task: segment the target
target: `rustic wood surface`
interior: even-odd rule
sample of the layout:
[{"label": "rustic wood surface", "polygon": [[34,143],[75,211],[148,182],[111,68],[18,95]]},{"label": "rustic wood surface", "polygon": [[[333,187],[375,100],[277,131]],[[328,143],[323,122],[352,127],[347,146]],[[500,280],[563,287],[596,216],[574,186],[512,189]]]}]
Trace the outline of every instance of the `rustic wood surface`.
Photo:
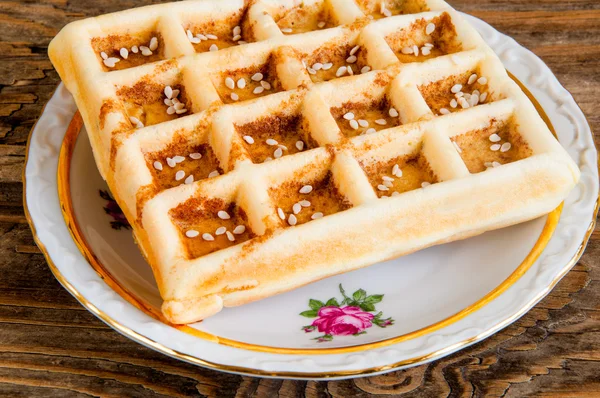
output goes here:
[{"label": "rustic wood surface", "polygon": [[[377,395],[386,396],[575,396],[600,396],[600,232],[596,230],[580,262],[541,303],[513,325],[484,341],[458,353],[426,365],[377,377],[331,382],[273,380],[230,375],[185,364],[145,348],[119,335],[88,312],[57,283],[35,245],[23,211],[21,177],[28,134],[60,80],[46,55],[49,40],[67,23],[82,18],[159,1],[127,0],[1,0],[0,5],[0,396],[53,397],[106,396],[209,396],[213,397],[276,396],[340,397]],[[455,7],[483,19],[535,52],[547,63],[583,109],[598,140],[600,129],[600,108],[597,97],[600,92],[600,2],[592,0],[449,0]]]}]

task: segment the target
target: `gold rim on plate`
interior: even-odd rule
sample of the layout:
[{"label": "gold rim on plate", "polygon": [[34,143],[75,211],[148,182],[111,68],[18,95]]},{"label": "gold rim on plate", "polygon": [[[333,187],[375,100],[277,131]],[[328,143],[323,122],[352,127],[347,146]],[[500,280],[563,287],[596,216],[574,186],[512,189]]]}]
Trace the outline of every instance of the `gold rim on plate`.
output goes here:
[{"label": "gold rim on plate", "polygon": [[[218,370],[262,376],[272,376],[302,378],[328,378],[372,374],[433,359],[467,346],[486,337],[507,326],[528,311],[528,309],[547,294],[572,267],[580,257],[594,228],[598,207],[597,199],[592,220],[576,253],[549,285],[531,300],[523,305],[516,313],[477,335],[439,350],[392,364],[366,369],[345,371],[314,373],[292,372],[271,372],[249,368],[225,365],[203,360],[169,348],[140,334],[121,324],[100,310],[71,285],[52,261],[45,247],[38,238],[34,224],[27,207],[25,172],[28,160],[31,132],[27,143],[25,165],[23,172],[24,210],[36,243],[40,248],[57,280],[85,307],[103,321],[121,333],[134,340],[169,356],[202,366]],[[265,352],[283,354],[337,354],[367,350],[387,346],[425,335],[441,328],[446,327],[485,306],[511,286],[528,270],[545,248],[557,225],[563,205],[562,204],[549,214],[544,228],[532,250],[512,274],[497,287],[475,303],[439,322],[409,333],[373,343],[346,347],[323,349],[293,349],[255,345],[218,337],[187,326],[172,325],[185,332],[210,341],[237,348]],[[162,314],[144,301],[136,297],[118,283],[99,261],[89,247],[76,221],[71,202],[69,178],[71,156],[82,125],[81,117],[77,112],[70,124],[64,139],[59,156],[58,179],[60,205],[68,229],[81,252],[100,277],[124,299],[147,314],[160,321],[167,324]],[[528,89],[515,77],[509,73],[527,95],[551,130],[556,135],[554,128],[541,106]]]}]

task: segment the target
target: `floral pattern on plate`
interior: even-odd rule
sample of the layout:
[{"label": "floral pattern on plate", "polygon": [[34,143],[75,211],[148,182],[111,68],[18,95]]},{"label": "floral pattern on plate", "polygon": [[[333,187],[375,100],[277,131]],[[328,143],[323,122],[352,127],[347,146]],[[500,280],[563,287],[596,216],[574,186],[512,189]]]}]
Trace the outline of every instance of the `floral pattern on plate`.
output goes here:
[{"label": "floral pattern on plate", "polygon": [[370,328],[374,325],[383,328],[393,325],[395,321],[390,317],[384,319],[382,311],[376,312],[375,304],[379,303],[383,300],[384,294],[367,295],[366,291],[362,289],[355,291],[350,298],[347,294],[340,283],[339,288],[343,300],[340,303],[334,296],[325,302],[313,299],[308,300],[310,309],[300,313],[300,315],[309,318],[317,318],[309,325],[304,326],[300,328],[308,334],[316,330],[324,335],[313,338],[319,342],[333,341],[333,336],[348,336],[346,335],[358,336],[367,333],[366,329]]}]

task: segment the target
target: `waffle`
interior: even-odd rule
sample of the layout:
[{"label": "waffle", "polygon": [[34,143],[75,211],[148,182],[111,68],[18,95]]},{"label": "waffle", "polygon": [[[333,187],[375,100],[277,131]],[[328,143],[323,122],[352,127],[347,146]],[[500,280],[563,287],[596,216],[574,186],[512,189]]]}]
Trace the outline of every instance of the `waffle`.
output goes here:
[{"label": "waffle", "polygon": [[164,301],[162,311],[169,321],[180,324],[201,320],[227,307],[251,302],[324,278],[432,246],[533,219],[555,209],[578,181],[580,171],[552,135],[522,90],[509,77],[497,57],[462,16],[441,0],[370,1],[364,0],[251,1],[215,0],[154,5],[70,23],[52,41],[49,51],[52,62],[77,102],[89,135],[97,165],[131,224],[139,247],[152,268]]}]

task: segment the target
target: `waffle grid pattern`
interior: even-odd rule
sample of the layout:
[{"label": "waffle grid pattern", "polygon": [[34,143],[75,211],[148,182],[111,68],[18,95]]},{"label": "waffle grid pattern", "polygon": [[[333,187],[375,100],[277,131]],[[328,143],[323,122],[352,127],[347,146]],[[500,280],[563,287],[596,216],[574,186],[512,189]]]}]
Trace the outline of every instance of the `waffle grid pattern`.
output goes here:
[{"label": "waffle grid pattern", "polygon": [[[373,254],[379,244],[366,242],[361,251],[341,258],[343,266],[327,255],[303,254],[312,239],[331,244],[337,239],[361,239],[360,231],[349,235],[335,232],[317,219],[324,217],[332,225],[373,232],[373,224],[402,210],[402,205],[431,195],[437,205],[451,199],[450,188],[428,187],[446,181],[484,188],[505,176],[479,172],[512,162],[533,164],[536,158],[566,156],[522,91],[507,75],[498,59],[459,14],[440,0],[392,2],[325,0],[279,2],[262,0],[253,2],[205,0],[141,8],[70,25],[51,51],[54,63],[76,99],[87,125],[98,166],[133,226],[140,247],[154,269],[165,303],[162,310],[173,323],[194,322],[229,306],[261,298],[336,273],[347,271],[442,241],[460,238],[541,215],[555,206],[556,196],[535,210],[516,205],[501,208],[506,213],[524,211],[517,217],[491,218],[481,225],[469,225],[468,217],[457,233],[412,232],[415,241]],[[475,141],[482,137],[487,148],[497,143],[484,168]],[[404,196],[398,207],[384,203],[387,196]],[[311,262],[326,269],[296,272]],[[280,254],[282,242],[288,252],[276,260],[269,253]],[[291,267],[274,268],[286,261],[295,263]],[[263,272],[256,269],[269,263],[275,264]],[[69,53],[62,64],[54,58]],[[403,231],[401,225],[388,230]],[[301,223],[305,229],[293,232]],[[195,161],[203,166],[188,166]]]}]

